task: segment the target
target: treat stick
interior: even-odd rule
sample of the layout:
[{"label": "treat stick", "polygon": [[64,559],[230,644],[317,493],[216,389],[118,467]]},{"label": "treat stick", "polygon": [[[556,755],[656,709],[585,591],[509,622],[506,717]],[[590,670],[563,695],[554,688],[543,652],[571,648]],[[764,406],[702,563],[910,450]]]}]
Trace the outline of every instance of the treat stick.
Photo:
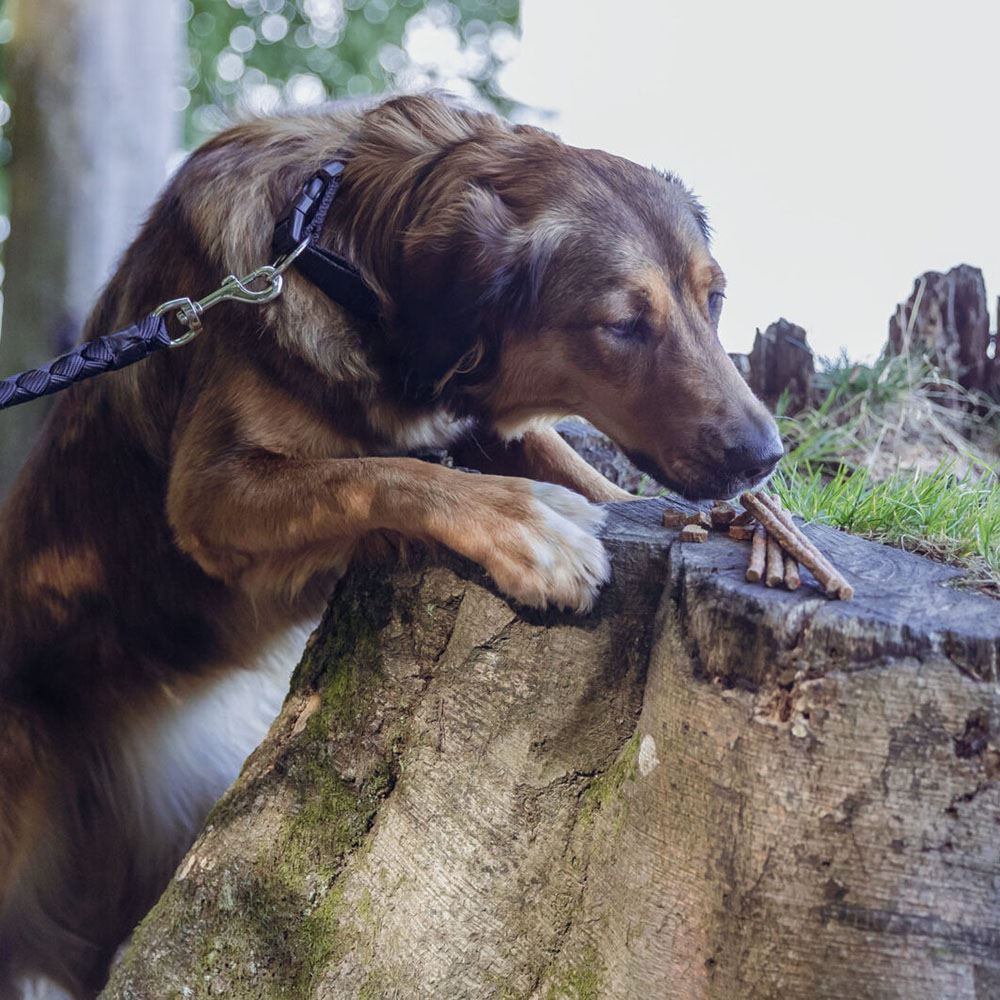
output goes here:
[{"label": "treat stick", "polygon": [[765,582],[768,587],[775,587],[781,584],[784,578],[784,557],[781,546],[774,535],[768,532],[766,540],[766,561]]},{"label": "treat stick", "polygon": [[[796,525],[790,512],[785,510],[776,496],[764,494],[763,502],[780,520],[790,533],[800,540],[810,558],[817,565],[824,578],[817,577],[828,594],[832,594],[843,600],[851,599],[855,593],[853,587],[827,557]],[[812,565],[798,556],[797,561],[806,566],[816,575]]]},{"label": "treat stick", "polygon": [[[791,515],[782,505],[776,495],[763,493],[759,494],[761,500],[781,521],[790,532],[799,538],[815,560],[821,570],[828,578],[829,582],[822,580],[817,574],[817,579],[822,583],[828,594],[834,594],[842,599],[850,599],[854,594],[853,588],[827,558],[795,524]],[[799,561],[812,570],[812,566],[800,558]],[[834,590],[830,590],[830,584],[834,585]]]},{"label": "treat stick", "polygon": [[766,532],[762,525],[758,524],[754,530],[751,542],[751,553],[746,575],[747,581],[755,583],[760,581],[764,575],[766,555]]},{"label": "treat stick", "polygon": [[853,588],[796,526],[787,513],[781,508],[783,516],[779,516],[772,507],[760,496],[744,492],[740,498],[742,505],[756,517],[778,541],[782,548],[800,563],[810,569],[828,595],[849,599],[853,596]]},{"label": "treat stick", "polygon": [[789,514],[765,493],[761,492],[757,494],[743,494],[740,499],[745,508],[752,511],[778,539],[783,549],[812,571],[828,596],[839,596],[840,583],[842,579],[840,575],[800,530],[796,528]]},{"label": "treat stick", "polygon": [[800,586],[801,580],[797,561],[790,555],[786,554],[784,557],[784,582],[788,590],[794,591]]}]

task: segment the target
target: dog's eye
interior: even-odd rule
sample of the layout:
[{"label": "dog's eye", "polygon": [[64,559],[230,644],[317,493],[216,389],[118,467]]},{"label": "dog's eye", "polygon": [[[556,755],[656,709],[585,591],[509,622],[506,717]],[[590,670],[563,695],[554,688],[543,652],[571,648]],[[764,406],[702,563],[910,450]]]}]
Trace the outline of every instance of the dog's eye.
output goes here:
[{"label": "dog's eye", "polygon": [[719,291],[714,291],[709,293],[708,300],[708,309],[711,320],[714,324],[718,324],[720,318],[725,294]]},{"label": "dog's eye", "polygon": [[605,325],[605,330],[616,337],[624,339],[641,339],[649,329],[644,315],[638,314],[620,322]]}]

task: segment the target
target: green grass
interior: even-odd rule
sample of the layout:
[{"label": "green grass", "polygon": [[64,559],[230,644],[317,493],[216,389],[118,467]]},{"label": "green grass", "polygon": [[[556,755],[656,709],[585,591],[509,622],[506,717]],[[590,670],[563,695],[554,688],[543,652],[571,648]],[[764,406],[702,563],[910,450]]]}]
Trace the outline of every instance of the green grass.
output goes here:
[{"label": "green grass", "polygon": [[785,400],[779,401],[777,418],[788,447],[788,464],[826,465],[831,472],[843,465],[894,470],[897,465],[930,460],[935,464],[957,460],[965,469],[990,470],[997,460],[1000,441],[1000,409],[994,401],[973,393],[946,379],[930,365],[916,365],[909,358],[885,357],[870,366],[854,364],[845,357],[824,363],[816,378],[825,395],[817,407],[790,418],[785,412]]},{"label": "green grass", "polygon": [[779,404],[778,420],[788,450],[774,485],[786,506],[805,518],[963,566],[968,582],[1000,597],[1000,480],[997,463],[1000,452],[1000,427],[996,405],[941,378],[931,367],[915,367],[909,358],[890,358],[869,366],[852,365],[845,359],[826,364],[818,376],[827,393],[819,406],[790,418]]},{"label": "green grass", "polygon": [[831,477],[822,469],[803,464],[786,463],[773,482],[784,505],[808,520],[829,524],[846,531],[960,565],[967,570],[967,582],[1000,596],[1000,479],[994,473],[955,476],[944,463],[932,473],[899,472],[877,480],[866,470],[840,466]]}]

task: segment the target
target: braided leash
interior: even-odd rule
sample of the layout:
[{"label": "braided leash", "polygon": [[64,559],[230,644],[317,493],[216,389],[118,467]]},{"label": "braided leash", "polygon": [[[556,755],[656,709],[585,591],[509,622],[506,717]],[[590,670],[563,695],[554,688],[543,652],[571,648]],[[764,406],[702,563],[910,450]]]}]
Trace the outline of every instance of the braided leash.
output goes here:
[{"label": "braided leash", "polygon": [[[20,372],[0,380],[0,410],[67,388],[76,382],[128,366],[163,348],[183,346],[199,334],[203,312],[225,300],[262,304],[276,299],[283,289],[283,272],[295,262],[299,271],[334,301],[372,323],[379,321],[378,297],[355,267],[342,257],[312,242],[323,226],[340,184],[344,163],[338,160],[327,164],[307,180],[290,209],[277,223],[272,245],[277,258],[273,264],[260,267],[241,279],[230,274],[219,288],[198,302],[186,297],[169,300],[144,319],[126,329],[91,340],[36,369]],[[185,332],[171,339],[166,326],[166,315],[172,314]],[[260,290],[250,287],[259,280],[267,283]]]},{"label": "braided leash", "polygon": [[[163,348],[183,346],[199,334],[202,328],[201,318],[205,311],[226,300],[260,304],[272,301],[282,292],[283,274],[305,247],[303,243],[271,264],[258,268],[245,277],[228,276],[220,287],[201,300],[196,301],[186,297],[170,300],[139,322],[123,330],[96,338],[81,345],[40,367],[15,374],[0,380],[0,409],[11,407],[64,389],[80,381],[130,365]],[[166,317],[171,313],[185,330],[179,337],[171,338],[166,325]],[[261,279],[267,284],[259,290],[250,287]]]},{"label": "braided leash", "polygon": [[38,368],[25,371],[0,380],[0,410],[40,397],[57,392],[76,382],[107,372],[116,370],[143,359],[155,351],[170,346],[172,342],[163,316],[152,314],[127,329],[100,337],[83,344]]}]

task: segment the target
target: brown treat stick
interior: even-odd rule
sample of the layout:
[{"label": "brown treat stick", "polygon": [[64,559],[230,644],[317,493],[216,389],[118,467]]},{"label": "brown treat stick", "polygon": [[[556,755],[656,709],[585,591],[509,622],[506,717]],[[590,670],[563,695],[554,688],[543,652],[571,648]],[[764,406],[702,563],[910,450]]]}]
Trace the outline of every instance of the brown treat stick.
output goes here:
[{"label": "brown treat stick", "polygon": [[729,537],[741,541],[747,541],[753,538],[754,528],[748,525],[741,525],[731,524],[728,530]]},{"label": "brown treat stick", "polygon": [[810,569],[828,595],[848,599],[853,596],[853,588],[796,526],[787,513],[783,511],[781,517],[761,497],[754,494],[744,493],[740,499],[743,506],[755,516],[777,540],[783,549],[800,563]]},{"label": "brown treat stick", "polygon": [[784,578],[784,555],[781,547],[774,535],[769,532],[766,537],[766,559],[765,582],[768,587],[775,587],[781,584]]},{"label": "brown treat stick", "polygon": [[778,539],[783,549],[812,571],[828,596],[838,597],[840,584],[836,578],[841,576],[800,530],[796,528],[788,513],[764,492],[756,494],[743,494],[740,501],[759,518]]},{"label": "brown treat stick", "polygon": [[681,530],[679,538],[681,542],[705,542],[708,537],[708,530],[696,524],[690,524],[684,526]]},{"label": "brown treat stick", "polygon": [[784,558],[784,580],[786,588],[791,591],[795,590],[800,586],[801,580],[797,561],[790,555],[786,554]]},{"label": "brown treat stick", "polygon": [[766,531],[761,525],[757,525],[753,532],[750,560],[746,572],[747,581],[756,583],[760,581],[764,575],[766,558],[766,542],[767,538]]},{"label": "brown treat stick", "polygon": [[[794,523],[791,513],[784,508],[776,495],[763,493],[759,494],[761,500],[782,522],[789,531],[797,536],[814,557],[819,567],[836,589],[832,592],[828,583],[817,577],[823,585],[827,592],[845,600],[853,597],[854,589],[829,560]],[[800,559],[799,561],[812,570],[812,566]]]}]

